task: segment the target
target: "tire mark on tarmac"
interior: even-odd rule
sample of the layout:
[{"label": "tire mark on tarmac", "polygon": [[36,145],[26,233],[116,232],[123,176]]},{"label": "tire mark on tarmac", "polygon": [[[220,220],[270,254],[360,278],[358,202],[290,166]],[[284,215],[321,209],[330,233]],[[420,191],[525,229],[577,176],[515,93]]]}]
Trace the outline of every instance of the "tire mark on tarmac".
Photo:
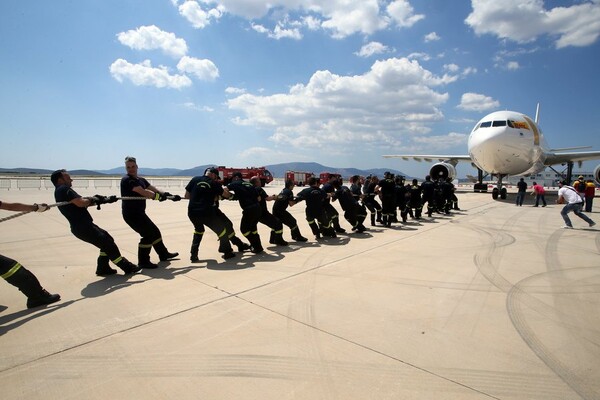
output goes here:
[{"label": "tire mark on tarmac", "polygon": [[[10,371],[40,361],[78,349],[124,333],[128,333],[157,322],[166,320],[209,305],[232,298],[237,298],[248,303],[310,328],[321,333],[392,360],[436,378],[454,384],[470,391],[475,392],[490,398],[498,399],[497,397],[456,380],[412,363],[350,339],[320,328],[314,325],[314,319],[310,324],[248,300],[242,297],[242,295],[309,273],[338,264],[359,255],[363,255],[414,237],[434,229],[438,229],[446,225],[445,222],[427,229],[419,230],[412,235],[399,238],[385,242],[368,250],[355,253],[350,253],[344,256],[326,263],[319,263],[315,266],[253,287],[233,293],[228,292],[200,281],[197,282],[224,293],[224,296],[148,321],[99,337],[69,347],[4,369],[0,373]],[[472,208],[470,212],[481,208],[485,213],[485,208],[489,204],[484,204]],[[457,219],[467,218],[467,216],[460,216],[456,216]]]},{"label": "tire mark on tarmac", "polygon": [[[580,359],[578,365],[569,365],[567,361],[563,362],[561,356],[565,357],[564,351],[555,351],[537,335],[532,324],[525,315],[534,311],[537,318],[541,316],[546,320],[557,325],[554,329],[569,338],[569,347],[572,351],[582,348],[587,352],[598,352],[599,343],[593,339],[598,337],[599,331],[592,332],[594,338],[590,339],[586,338],[581,328],[581,321],[577,317],[572,315],[572,307],[559,295],[567,293],[574,295],[586,293],[600,294],[600,285],[591,285],[586,282],[582,285],[582,280],[577,280],[578,284],[574,287],[566,286],[571,290],[564,290],[562,285],[558,287],[552,286],[549,291],[554,304],[548,304],[534,297],[531,291],[527,290],[528,282],[537,279],[548,279],[553,283],[556,276],[561,282],[570,281],[568,274],[599,274],[598,268],[576,268],[564,269],[559,258],[560,239],[565,231],[557,230],[550,237],[547,242],[545,252],[545,260],[548,272],[528,277],[519,282],[508,292],[507,301],[507,309],[513,325],[528,347],[553,371],[570,387],[584,399],[600,399],[600,393],[597,389],[598,383],[587,376],[586,371],[597,369],[597,365],[586,368],[583,364],[586,360]],[[599,248],[600,235],[595,238],[596,249]],[[588,356],[587,359],[592,358],[597,361],[598,357]]]}]

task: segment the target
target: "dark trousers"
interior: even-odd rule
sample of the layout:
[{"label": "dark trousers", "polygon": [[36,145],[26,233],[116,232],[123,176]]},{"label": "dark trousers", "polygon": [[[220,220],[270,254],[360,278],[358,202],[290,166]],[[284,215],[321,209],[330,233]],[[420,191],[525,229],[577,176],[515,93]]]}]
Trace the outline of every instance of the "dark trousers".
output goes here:
[{"label": "dark trousers", "polygon": [[140,245],[151,245],[157,240],[161,238],[161,233],[159,229],[148,216],[144,213],[139,213],[135,214],[123,214],[123,217],[126,223],[136,232],[141,235]]},{"label": "dark trousers", "polygon": [[112,236],[106,231],[91,222],[90,224],[71,226],[71,231],[75,237],[83,241],[91,244],[99,248],[101,253],[105,253],[112,262],[117,263],[121,258],[121,254]]},{"label": "dark trousers", "polygon": [[284,211],[275,211],[274,210],[273,215],[277,218],[285,225],[291,229],[293,229],[298,226],[297,225],[297,220],[286,210],[282,210]]},{"label": "dark trousers", "polygon": [[188,212],[188,217],[194,226],[195,231],[194,235],[201,237],[204,233],[206,226],[214,232],[218,236],[219,244],[219,252],[224,253],[230,253],[233,251],[229,241],[229,236],[232,232],[228,228],[227,222],[212,210],[211,212],[202,213]]}]

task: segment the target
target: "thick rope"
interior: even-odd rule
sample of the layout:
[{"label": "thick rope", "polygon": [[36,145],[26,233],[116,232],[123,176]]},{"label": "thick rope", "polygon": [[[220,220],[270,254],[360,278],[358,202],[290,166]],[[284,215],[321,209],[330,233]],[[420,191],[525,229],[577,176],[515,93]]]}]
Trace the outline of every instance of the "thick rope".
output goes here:
[{"label": "thick rope", "polygon": [[[0,219],[0,223],[3,222],[22,216],[33,212],[38,212],[36,211],[23,211]],[[69,204],[71,202],[60,202],[53,204],[47,205],[49,208],[62,206],[65,205]]]},{"label": "thick rope", "polygon": [[[36,211],[24,211],[6,217],[0,218],[0,223],[20,217],[33,212],[38,212]],[[118,200],[152,200],[147,198],[143,197],[117,197]],[[70,204],[70,202],[60,202],[53,204],[48,205],[47,204],[48,208],[59,207],[64,206]],[[175,196],[168,196],[167,199],[172,200]],[[94,196],[87,196],[83,198],[89,199]],[[185,198],[180,198],[183,200]]]}]

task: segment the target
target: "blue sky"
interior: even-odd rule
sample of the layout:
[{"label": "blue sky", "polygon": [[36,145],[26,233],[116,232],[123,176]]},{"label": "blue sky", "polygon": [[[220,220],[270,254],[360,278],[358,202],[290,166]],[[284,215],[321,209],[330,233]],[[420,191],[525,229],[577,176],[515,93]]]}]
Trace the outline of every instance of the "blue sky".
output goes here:
[{"label": "blue sky", "polygon": [[[394,168],[419,177],[427,172],[428,164],[380,158],[382,154],[399,153],[466,154],[467,137],[474,124],[487,113],[505,108],[534,116],[537,101],[541,103],[541,126],[551,148],[591,145],[600,151],[600,128],[596,118],[600,112],[600,0],[585,1],[497,0],[454,1],[378,0],[252,0],[196,1],[156,0],[36,1],[3,0],[0,4],[0,101],[1,167],[109,169],[121,165],[125,155],[136,155],[139,166],[185,168],[211,163],[238,167],[297,161],[317,162],[335,167]],[[469,165],[459,166],[459,176],[475,173]],[[583,164],[590,171],[597,163]]]}]

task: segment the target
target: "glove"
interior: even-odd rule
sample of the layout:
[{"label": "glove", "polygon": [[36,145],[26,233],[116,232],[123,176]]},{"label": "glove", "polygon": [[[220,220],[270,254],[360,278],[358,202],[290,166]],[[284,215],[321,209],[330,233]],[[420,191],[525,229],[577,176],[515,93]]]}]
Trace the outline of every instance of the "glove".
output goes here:
[{"label": "glove", "polygon": [[171,200],[175,202],[178,201],[180,201],[182,199],[181,196],[177,195],[175,195],[171,197]]},{"label": "glove", "polygon": [[106,196],[95,194],[91,199],[94,205],[99,205],[107,203],[107,198]]},{"label": "glove", "polygon": [[42,212],[46,211],[50,208],[46,203],[42,203],[40,204],[34,203],[35,206],[37,206],[36,212]]},{"label": "glove", "polygon": [[157,192],[156,194],[155,192],[154,200],[157,200],[161,202],[167,200],[168,196],[170,196],[171,195],[167,192],[161,193]]},{"label": "glove", "polygon": [[101,208],[101,204],[103,204],[107,203],[107,198],[106,196],[98,195],[95,195],[89,199],[93,202],[92,203],[91,205],[97,205],[96,209],[97,208],[99,211]]},{"label": "glove", "polygon": [[116,195],[112,195],[107,198],[106,199],[106,203],[113,203],[118,201],[118,199]]}]

